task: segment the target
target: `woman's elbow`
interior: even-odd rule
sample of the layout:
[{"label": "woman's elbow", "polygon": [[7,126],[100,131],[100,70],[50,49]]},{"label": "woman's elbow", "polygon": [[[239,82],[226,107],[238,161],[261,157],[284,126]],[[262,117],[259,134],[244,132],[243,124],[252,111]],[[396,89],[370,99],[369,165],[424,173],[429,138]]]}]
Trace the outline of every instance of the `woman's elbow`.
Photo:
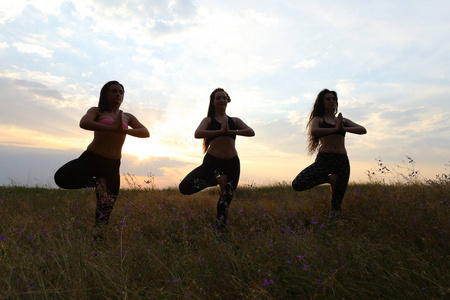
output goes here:
[{"label": "woman's elbow", "polygon": [[309,133],[310,135],[316,137],[320,137],[319,132],[315,130],[311,129]]},{"label": "woman's elbow", "polygon": [[83,129],[87,129],[86,126],[86,122],[82,121],[79,122],[79,127]]},{"label": "woman's elbow", "polygon": [[136,137],[145,138],[149,138],[150,136],[150,134],[147,128],[144,128],[138,131],[136,131],[136,135],[135,135]]}]

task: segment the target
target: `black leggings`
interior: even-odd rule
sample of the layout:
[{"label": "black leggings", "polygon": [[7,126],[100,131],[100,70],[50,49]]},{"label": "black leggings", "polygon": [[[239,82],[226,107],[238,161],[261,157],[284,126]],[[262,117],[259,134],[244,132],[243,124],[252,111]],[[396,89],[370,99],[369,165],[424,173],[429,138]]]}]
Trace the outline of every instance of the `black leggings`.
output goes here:
[{"label": "black leggings", "polygon": [[314,163],[309,166],[299,173],[292,183],[294,190],[299,191],[303,191],[324,183],[330,183],[330,174],[336,174],[337,176],[336,185],[331,200],[331,208],[334,210],[340,210],[343,199],[345,194],[349,179],[350,173],[350,166],[347,154],[329,153],[319,152]]},{"label": "black leggings", "polygon": [[[60,187],[66,189],[79,189],[89,187],[94,187],[96,192],[97,202],[95,217],[95,225],[104,225],[108,224],[109,218],[118,195],[120,187],[120,159],[109,159],[87,150],[80,155],[80,157],[69,162],[64,165],[55,173],[54,178],[56,184]],[[105,179],[106,183],[106,189],[107,197],[101,194],[99,187],[99,179]]]},{"label": "black leggings", "polygon": [[239,181],[240,173],[240,161],[238,156],[228,159],[219,159],[207,153],[204,157],[202,165],[201,165],[189,173],[182,181],[179,185],[179,189],[182,194],[190,195],[209,187],[215,186],[218,184],[217,175],[227,175],[228,181],[225,194],[220,196],[217,206],[217,219],[221,222],[218,225],[219,228],[226,226],[228,215],[228,209],[233,197]]}]

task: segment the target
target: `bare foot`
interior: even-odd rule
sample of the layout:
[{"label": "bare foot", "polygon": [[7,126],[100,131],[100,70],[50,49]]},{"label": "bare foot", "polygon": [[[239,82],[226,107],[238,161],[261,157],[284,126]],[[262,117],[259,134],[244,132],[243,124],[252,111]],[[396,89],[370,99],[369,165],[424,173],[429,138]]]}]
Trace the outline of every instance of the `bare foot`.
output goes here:
[{"label": "bare foot", "polygon": [[217,176],[217,181],[220,187],[220,191],[221,195],[224,195],[226,191],[226,187],[228,179],[227,175],[224,174],[222,175]]},{"label": "bare foot", "polygon": [[337,174],[332,174],[329,176],[330,182],[332,195],[334,195],[334,192],[337,180]]}]

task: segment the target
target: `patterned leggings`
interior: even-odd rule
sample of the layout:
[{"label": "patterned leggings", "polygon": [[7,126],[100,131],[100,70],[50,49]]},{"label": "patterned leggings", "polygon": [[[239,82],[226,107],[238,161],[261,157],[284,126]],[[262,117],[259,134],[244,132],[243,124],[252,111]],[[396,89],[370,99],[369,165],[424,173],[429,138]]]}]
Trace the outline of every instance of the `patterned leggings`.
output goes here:
[{"label": "patterned leggings", "polygon": [[336,184],[334,190],[331,200],[331,206],[332,210],[340,210],[343,199],[345,194],[349,179],[350,173],[350,166],[348,156],[344,154],[319,152],[314,163],[309,166],[299,173],[292,183],[294,190],[301,191],[309,189],[321,184],[330,183],[330,178],[328,177],[332,174],[336,174],[337,176]]},{"label": "patterned leggings", "polygon": [[[79,189],[89,187],[94,187],[96,192],[97,204],[95,215],[95,225],[104,225],[108,224],[109,219],[119,192],[120,184],[120,175],[119,171],[120,163],[120,159],[109,159],[94,153],[86,149],[80,157],[69,162],[64,165],[55,173],[54,178],[56,184],[60,187],[66,189]],[[99,179],[104,179],[106,183],[106,195],[102,194],[99,188]]]},{"label": "patterned leggings", "polygon": [[217,205],[217,216],[218,222],[217,226],[219,230],[224,228],[227,224],[228,216],[228,209],[233,197],[239,181],[240,173],[240,161],[238,156],[228,159],[219,159],[207,153],[204,157],[202,165],[196,168],[185,177],[179,185],[180,192],[185,195],[190,195],[209,187],[216,186],[218,183],[216,176],[220,174],[227,175],[228,181],[225,194],[220,196]]}]

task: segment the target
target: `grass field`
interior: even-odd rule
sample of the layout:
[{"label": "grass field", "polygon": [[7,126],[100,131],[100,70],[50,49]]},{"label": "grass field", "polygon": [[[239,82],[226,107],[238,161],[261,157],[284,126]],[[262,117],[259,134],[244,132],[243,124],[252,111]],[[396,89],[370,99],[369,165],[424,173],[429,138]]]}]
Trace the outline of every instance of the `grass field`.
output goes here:
[{"label": "grass field", "polygon": [[328,219],[330,191],[325,185],[298,194],[284,183],[261,187],[241,187],[230,209],[230,221],[227,233],[219,239],[214,231],[217,188],[189,196],[183,196],[175,189],[122,190],[102,245],[92,245],[95,198],[93,190],[70,191],[44,188],[0,187],[0,298],[5,299],[312,299],[450,299],[449,199],[450,186],[448,182],[391,184],[371,183],[348,186],[341,220],[332,223]]}]

